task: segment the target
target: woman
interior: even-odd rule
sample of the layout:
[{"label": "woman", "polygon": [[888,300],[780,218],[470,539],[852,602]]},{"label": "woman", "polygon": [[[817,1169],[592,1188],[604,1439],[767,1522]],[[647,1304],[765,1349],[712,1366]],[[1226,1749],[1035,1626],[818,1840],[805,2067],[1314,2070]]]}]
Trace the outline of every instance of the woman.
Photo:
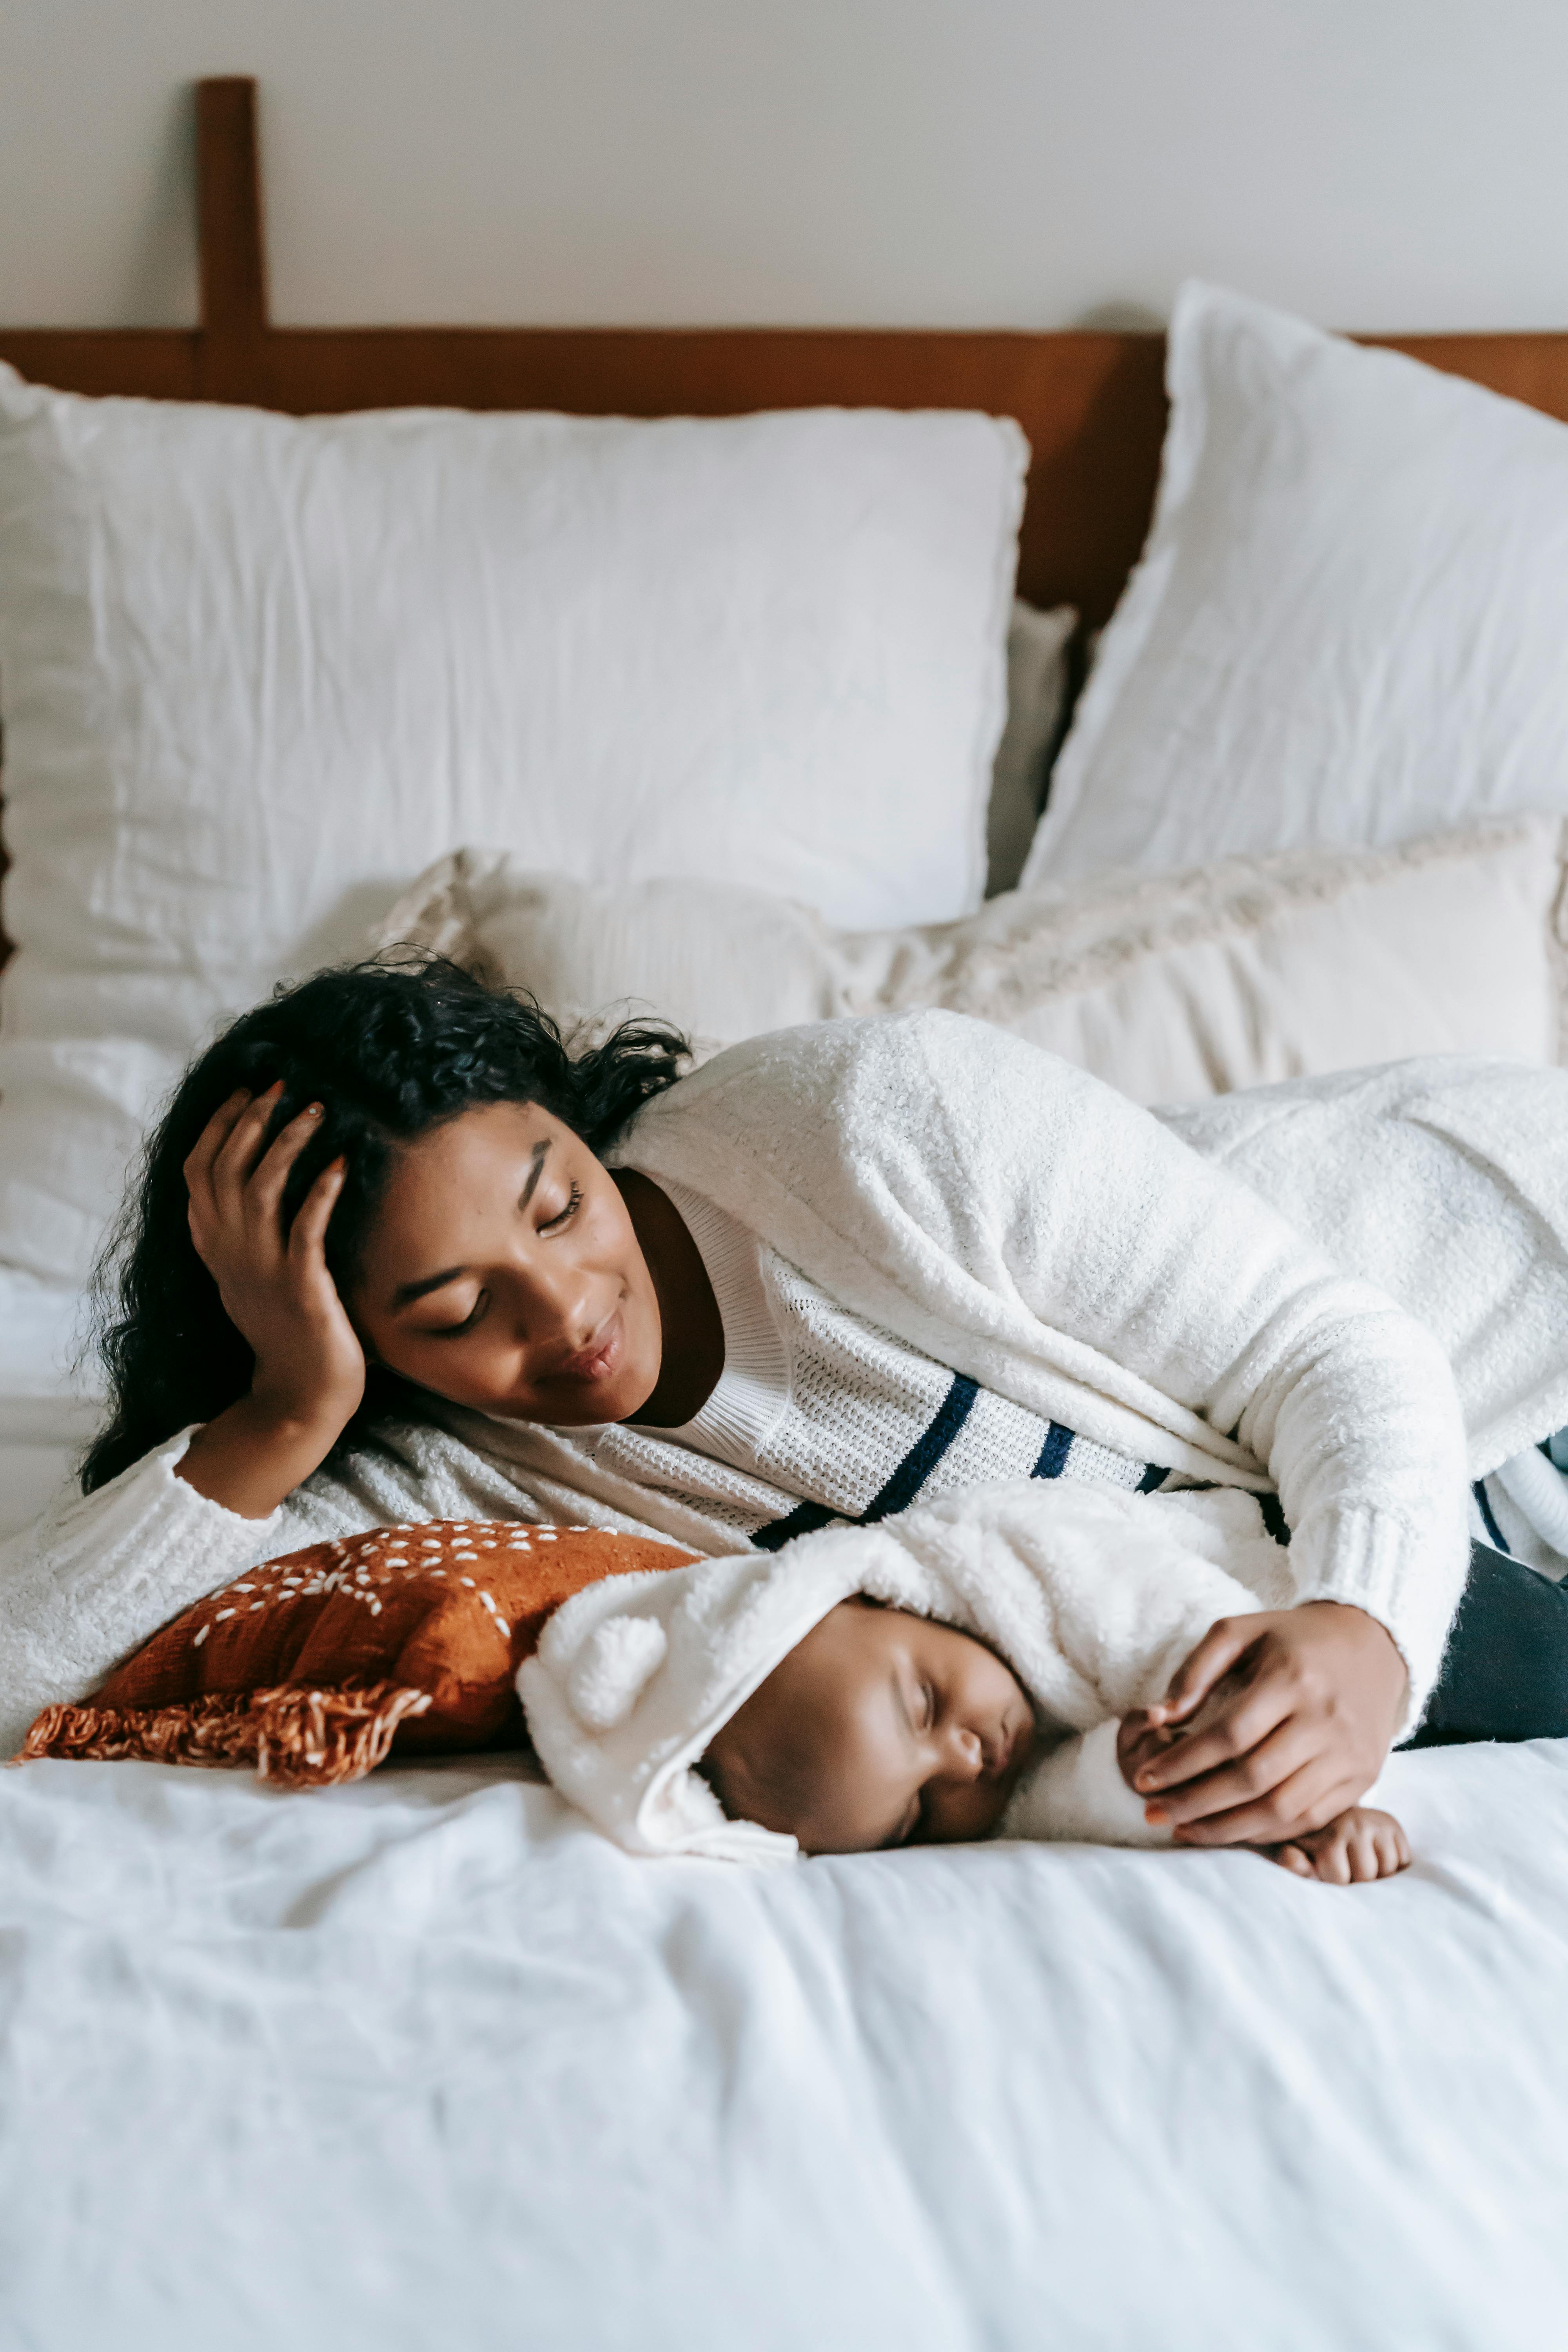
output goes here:
[{"label": "woman", "polygon": [[[87,1457],[83,1488],[9,1548],[3,1672],[10,1743],[46,1700],[77,1696],[178,1608],[254,1562],[321,1537],[418,1516],[531,1517],[640,1528],[711,1552],[776,1544],[837,1518],[873,1518],[949,1488],[1021,1475],[1085,1476],[1132,1489],[1184,1480],[1277,1490],[1298,1606],[1215,1629],[1184,1669],[1178,1697],[1191,1705],[1247,1660],[1208,1729],[1141,1782],[1194,1843],[1266,1842],[1309,1831],[1354,1801],[1427,1700],[1467,1572],[1469,1464],[1455,1381],[1439,1340],[1381,1291],[1346,1275],[1218,1160],[1265,1162],[1273,1120],[1186,1115],[1191,1142],[1085,1076],[1004,1034],[944,1013],[824,1025],[754,1040],[682,1079],[680,1040],[645,1024],[574,1059],[537,1011],[438,964],[327,972],[245,1015],[190,1071],[150,1147],[118,1251],[118,1309],[105,1341],[113,1418]],[[1568,1415],[1556,1360],[1510,1369],[1511,1408],[1540,1437]],[[1426,1280],[1448,1236],[1440,1229],[1405,1252]]]}]

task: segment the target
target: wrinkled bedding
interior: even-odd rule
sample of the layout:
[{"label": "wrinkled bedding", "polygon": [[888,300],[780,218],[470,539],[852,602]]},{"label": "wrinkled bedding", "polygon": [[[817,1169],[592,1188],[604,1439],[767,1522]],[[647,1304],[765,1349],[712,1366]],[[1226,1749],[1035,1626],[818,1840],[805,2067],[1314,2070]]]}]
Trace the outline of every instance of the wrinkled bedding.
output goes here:
[{"label": "wrinkled bedding", "polygon": [[778,1874],[624,1857],[509,1761],[392,1770],[345,1790],[289,1798],[245,1777],[140,1765],[33,1764],[6,1775],[0,1794],[0,1987],[9,2049],[0,2115],[0,2339],[8,2347],[332,2347],[479,2352],[949,2352],[1044,2345],[1233,2352],[1516,2352],[1560,2341],[1568,2257],[1562,2125],[1568,2111],[1568,1744],[1395,1759],[1389,1779],[1421,1857],[1403,1880],[1355,1891],[1306,1885],[1251,1857],[1017,1846],[820,1860]]},{"label": "wrinkled bedding", "polygon": [[[1383,1790],[1411,1827],[1418,1864],[1393,1885],[1349,1891],[1304,1885],[1251,1857],[1015,1845],[821,1860],[777,1874],[625,1857],[510,1759],[388,1770],[354,1788],[290,1798],[242,1775],[135,1765],[33,1764],[0,1777],[0,2348],[40,2352],[109,2339],[133,2352],[277,2350],[613,2352],[1001,2352],[1044,2344],[1170,2352],[1532,2352],[1559,2339],[1568,2283],[1568,1742],[1394,1758]],[[13,1522],[47,1466],[51,1484],[92,1418],[66,1370],[74,1301],[15,1285],[0,1316],[0,1491]]]}]

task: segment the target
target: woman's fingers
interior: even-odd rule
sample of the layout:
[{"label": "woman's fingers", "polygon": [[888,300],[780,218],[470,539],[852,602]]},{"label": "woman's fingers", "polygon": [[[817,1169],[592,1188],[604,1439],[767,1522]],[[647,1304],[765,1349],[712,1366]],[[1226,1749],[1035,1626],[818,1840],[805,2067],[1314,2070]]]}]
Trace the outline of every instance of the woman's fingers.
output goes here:
[{"label": "woman's fingers", "polygon": [[323,1107],[312,1102],[280,1129],[253,1168],[245,1185],[246,1208],[261,1222],[266,1231],[282,1237],[279,1216],[289,1177],[299,1156],[320,1127]]},{"label": "woman's fingers", "polygon": [[346,1160],[340,1155],[315,1179],[296,1213],[289,1230],[288,1248],[290,1255],[299,1263],[321,1263],[324,1271],[324,1241],[330,1221],[346,1177]]},{"label": "woman's fingers", "polygon": [[1262,1799],[1240,1804],[1228,1811],[1196,1818],[1175,1827],[1175,1839],[1181,1845],[1226,1845],[1238,1843],[1271,1844],[1299,1840],[1327,1823],[1353,1801],[1355,1791],[1334,1765],[1316,1757]]},{"label": "woman's fingers", "polygon": [[[1173,1828],[1264,1799],[1312,1760],[1319,1749],[1310,1728],[1286,1713],[1260,1739],[1230,1759],[1177,1786],[1163,1788],[1145,1806],[1149,1820]],[[1149,1776],[1147,1768],[1137,1775],[1136,1789],[1141,1795]]]},{"label": "woman's fingers", "polygon": [[246,1104],[213,1159],[211,1175],[214,1196],[222,1210],[232,1213],[240,1207],[246,1184],[262,1149],[266,1131],[282,1092],[282,1081],[279,1081]]},{"label": "woman's fingers", "polygon": [[1208,1632],[1179,1668],[1167,1690],[1163,1719],[1175,1722],[1193,1713],[1213,1688],[1237,1663],[1258,1637],[1258,1629],[1245,1618],[1219,1620]]},{"label": "woman's fingers", "polygon": [[1222,1693],[1207,1719],[1140,1768],[1136,1784],[1140,1794],[1163,1796],[1236,1763],[1259,1748],[1294,1712],[1294,1696],[1282,1681],[1264,1674],[1249,1684],[1238,1684],[1234,1692]]},{"label": "woman's fingers", "polygon": [[210,1118],[183,1165],[188,1190],[195,1195],[198,1189],[210,1186],[212,1169],[219,1152],[226,1144],[252,1097],[247,1089],[237,1089]]},{"label": "woman's fingers", "polygon": [[1162,1752],[1166,1743],[1165,1736],[1152,1719],[1152,1710],[1140,1708],[1122,1718],[1118,1727],[1116,1748],[1119,1767],[1128,1787],[1135,1790],[1138,1786],[1136,1776],[1140,1769]]}]

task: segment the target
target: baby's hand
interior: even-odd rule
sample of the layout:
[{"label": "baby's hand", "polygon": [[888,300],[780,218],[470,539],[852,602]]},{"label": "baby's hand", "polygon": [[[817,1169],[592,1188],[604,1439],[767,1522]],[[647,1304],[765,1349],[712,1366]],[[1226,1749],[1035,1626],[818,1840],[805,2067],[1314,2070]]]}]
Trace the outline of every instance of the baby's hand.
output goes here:
[{"label": "baby's hand", "polygon": [[1411,1851],[1402,1825],[1387,1812],[1363,1807],[1352,1807],[1321,1828],[1285,1843],[1256,1850],[1296,1874],[1336,1885],[1370,1882],[1396,1874],[1411,1864]]}]

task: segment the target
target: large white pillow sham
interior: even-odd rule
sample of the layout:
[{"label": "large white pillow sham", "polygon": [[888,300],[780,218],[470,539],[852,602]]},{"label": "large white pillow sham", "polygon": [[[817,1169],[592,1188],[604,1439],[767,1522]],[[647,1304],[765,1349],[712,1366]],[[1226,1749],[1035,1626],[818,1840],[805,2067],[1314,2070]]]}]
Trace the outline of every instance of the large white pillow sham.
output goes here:
[{"label": "large white pillow sham", "polygon": [[745,1035],[794,1023],[936,1004],[995,1022],[1071,1060],[1144,1102],[1192,1099],[1254,1084],[1433,1052],[1486,1052],[1546,1063],[1560,1058],[1563,1034],[1563,822],[1540,816],[1495,824],[1377,853],[1298,852],[1153,879],[1119,877],[1071,892],[1009,893],[958,924],[854,934],[833,931],[808,909],[763,893],[658,882],[625,894],[528,872],[506,854],[465,851],[437,865],[392,908],[366,942],[374,951],[402,941],[445,953],[495,980],[528,989],[571,1027],[652,1008],[688,1030],[704,1055]]},{"label": "large white pillow sham", "polygon": [[0,1047],[0,1255],[46,1275],[79,1277],[115,1199],[147,1109],[212,1024],[274,983],[346,951],[397,881],[464,839],[488,839],[584,881],[622,884],[668,872],[725,885],[765,880],[843,923],[952,917],[981,903],[990,774],[1005,714],[1005,650],[1027,447],[1016,424],[972,414],[828,411],[658,422],[405,411],[304,420],[246,409],[58,395],[0,369],[0,660],[10,873],[4,908],[18,953],[5,974]]},{"label": "large white pillow sham", "polygon": [[1113,868],[1163,871],[1239,852],[1272,852],[1306,844],[1382,845],[1500,812],[1568,808],[1568,428],[1541,414],[1388,352],[1363,350],[1237,295],[1190,283],[1175,302],[1166,370],[1172,406],[1154,520],[1144,552],[1104,636],[1061,755],[1023,880],[1064,882]]}]

